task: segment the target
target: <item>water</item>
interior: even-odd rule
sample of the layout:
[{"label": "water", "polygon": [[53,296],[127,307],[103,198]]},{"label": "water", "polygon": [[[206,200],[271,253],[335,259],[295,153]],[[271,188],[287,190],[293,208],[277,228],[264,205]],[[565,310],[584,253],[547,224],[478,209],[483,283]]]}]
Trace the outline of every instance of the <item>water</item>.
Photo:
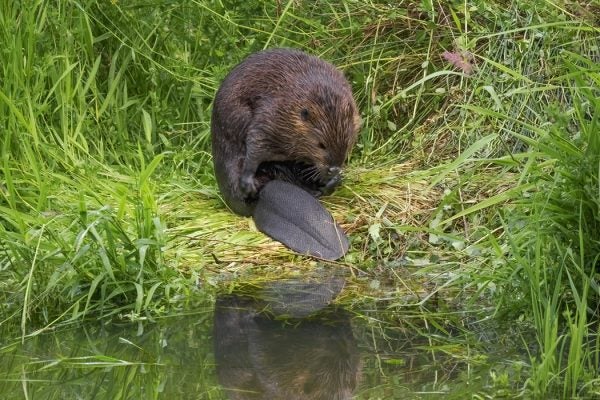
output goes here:
[{"label": "water", "polygon": [[483,331],[475,332],[453,313],[430,313],[438,317],[427,319],[422,311],[372,307],[368,302],[346,309],[329,304],[341,289],[340,282],[334,279],[319,285],[286,281],[216,297],[216,301],[201,305],[183,315],[133,323],[109,323],[91,322],[67,329],[39,334],[20,343],[16,338],[3,338],[0,353],[0,399],[286,399],[379,399],[462,398],[476,394],[487,395],[507,390],[497,377],[505,373],[514,375],[514,369],[502,370],[505,358],[512,357],[495,332]]}]

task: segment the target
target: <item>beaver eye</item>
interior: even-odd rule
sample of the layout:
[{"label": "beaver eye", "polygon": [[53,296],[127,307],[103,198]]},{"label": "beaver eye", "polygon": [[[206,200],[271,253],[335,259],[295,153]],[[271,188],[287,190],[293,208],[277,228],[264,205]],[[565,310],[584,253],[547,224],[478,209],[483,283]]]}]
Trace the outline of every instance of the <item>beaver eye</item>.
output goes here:
[{"label": "beaver eye", "polygon": [[323,142],[319,142],[318,145],[318,147],[324,150],[326,149],[326,147],[324,143]]},{"label": "beaver eye", "polygon": [[308,119],[309,115],[309,111],[306,109],[302,109],[300,113],[301,118],[305,121]]}]

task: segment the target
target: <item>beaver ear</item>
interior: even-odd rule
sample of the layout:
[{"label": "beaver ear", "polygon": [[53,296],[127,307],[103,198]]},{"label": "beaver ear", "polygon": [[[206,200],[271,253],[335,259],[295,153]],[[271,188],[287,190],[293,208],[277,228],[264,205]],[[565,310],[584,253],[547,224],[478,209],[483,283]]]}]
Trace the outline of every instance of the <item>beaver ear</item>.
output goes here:
[{"label": "beaver ear", "polygon": [[307,121],[309,117],[309,113],[308,109],[305,108],[301,110],[300,115],[302,119],[302,120]]}]

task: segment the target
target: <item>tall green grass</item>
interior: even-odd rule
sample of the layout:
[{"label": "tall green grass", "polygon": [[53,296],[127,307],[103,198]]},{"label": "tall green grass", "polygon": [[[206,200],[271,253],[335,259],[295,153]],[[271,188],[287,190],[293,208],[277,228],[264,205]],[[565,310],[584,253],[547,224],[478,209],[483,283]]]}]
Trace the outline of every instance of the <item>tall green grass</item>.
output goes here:
[{"label": "tall green grass", "polygon": [[[3,61],[0,82],[1,145],[2,151],[0,204],[3,290],[3,323],[19,318],[23,336],[58,321],[77,321],[85,317],[127,314],[134,318],[151,309],[158,311],[176,294],[184,290],[177,282],[177,271],[167,266],[163,256],[166,229],[158,208],[156,171],[168,152],[185,132],[196,130],[206,121],[196,111],[204,112],[205,105],[190,107],[192,86],[200,77],[175,86],[180,76],[174,71],[164,74],[165,67],[152,52],[140,53],[115,32],[107,31],[103,22],[117,6],[108,4],[97,9],[97,2],[77,3],[30,2],[27,7],[14,2],[1,5]],[[187,107],[180,110],[174,103],[181,105],[182,98]],[[137,37],[137,42],[146,43],[145,39]],[[177,108],[182,114],[172,115]]]},{"label": "tall green grass", "polygon": [[600,69],[595,61],[582,55],[567,53],[563,55],[566,68],[563,75],[556,77],[555,83],[560,84],[563,91],[562,96],[549,106],[548,115],[551,119],[543,135],[535,140],[529,140],[531,161],[523,170],[523,179],[535,182],[535,190],[526,198],[518,201],[517,214],[506,218],[514,255],[513,273],[530,308],[537,334],[538,352],[532,354],[533,375],[528,382],[534,393],[540,396],[550,393],[560,393],[563,398],[585,397],[591,393],[598,393],[599,382],[597,372],[599,348],[597,320],[599,309],[598,263],[600,259],[600,134]]},{"label": "tall green grass", "polygon": [[[218,4],[195,1],[150,4],[113,2],[107,3],[66,1],[59,4],[33,0],[26,4],[8,3],[1,5],[3,60],[0,79],[0,112],[2,159],[2,187],[1,196],[4,299],[8,319],[19,318],[24,332],[30,319],[46,324],[67,318],[76,320],[97,309],[108,315],[162,307],[170,297],[169,283],[175,273],[163,255],[169,239],[164,233],[169,215],[161,215],[161,199],[169,199],[183,187],[194,188],[201,198],[217,202],[208,151],[208,129],[210,106],[216,86],[231,66],[249,53],[269,45],[299,47],[325,57],[344,69],[354,84],[366,121],[356,157],[370,163],[408,157],[401,150],[412,142],[407,129],[426,117],[442,97],[426,91],[425,86],[437,81],[433,64],[421,70],[422,59],[429,57],[432,47],[421,40],[435,36],[432,25],[426,35],[418,29],[429,23],[424,12],[414,8],[404,11],[382,4],[323,3],[325,8],[311,4],[295,5],[225,2]],[[410,100],[411,117],[402,112],[409,102],[396,97],[395,91],[409,79],[416,81],[414,101],[430,104],[417,113],[416,103]],[[418,78],[409,73],[413,67],[420,69]],[[186,293],[189,283],[177,288]]]}]

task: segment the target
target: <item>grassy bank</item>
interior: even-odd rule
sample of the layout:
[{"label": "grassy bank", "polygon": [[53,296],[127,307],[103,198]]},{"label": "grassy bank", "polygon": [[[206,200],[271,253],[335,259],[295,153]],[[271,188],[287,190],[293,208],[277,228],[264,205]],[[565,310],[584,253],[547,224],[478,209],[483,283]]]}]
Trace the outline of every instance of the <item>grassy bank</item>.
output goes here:
[{"label": "grassy bank", "polygon": [[[341,265],[351,276],[339,302],[351,309],[367,304],[391,311],[385,327],[399,327],[408,313],[435,348],[436,337],[490,318],[521,339],[514,351],[525,355],[525,362],[493,367],[489,373],[491,386],[480,389],[483,395],[503,394],[512,397],[588,397],[600,395],[597,268],[600,251],[600,6],[591,0],[555,5],[549,2],[389,3],[348,1],[248,3],[230,1],[130,2],[84,2],[27,1],[0,5],[0,149],[0,328],[2,345],[85,320],[149,320],[184,308],[200,298],[212,300],[215,290],[242,282],[305,274],[315,268],[315,262],[296,256],[256,231],[250,220],[228,213],[220,199],[213,176],[209,142],[210,107],[215,90],[228,70],[250,52],[274,46],[298,47],[329,60],[343,69],[353,86],[364,124],[347,169],[344,186],[324,202],[351,237],[351,250]],[[460,359],[465,343],[453,355]]]}]

